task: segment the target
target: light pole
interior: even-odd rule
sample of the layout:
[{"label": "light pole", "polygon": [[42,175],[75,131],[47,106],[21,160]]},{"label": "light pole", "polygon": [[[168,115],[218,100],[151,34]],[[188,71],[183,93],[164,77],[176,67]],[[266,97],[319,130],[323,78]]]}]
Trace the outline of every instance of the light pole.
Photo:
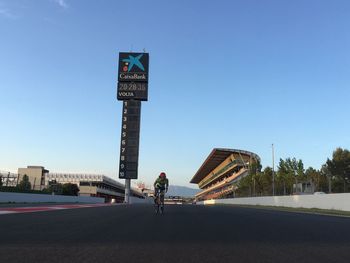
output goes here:
[{"label": "light pole", "polygon": [[275,195],[275,182],[274,167],[274,144],[272,144],[272,193],[274,197]]}]

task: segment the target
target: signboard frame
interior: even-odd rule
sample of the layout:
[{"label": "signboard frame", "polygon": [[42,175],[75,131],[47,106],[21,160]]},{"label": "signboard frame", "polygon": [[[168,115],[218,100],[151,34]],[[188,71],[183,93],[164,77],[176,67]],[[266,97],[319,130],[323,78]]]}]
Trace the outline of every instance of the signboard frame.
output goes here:
[{"label": "signboard frame", "polygon": [[149,65],[149,53],[119,52],[118,73],[117,98],[119,100],[133,100],[148,101],[148,87]]}]

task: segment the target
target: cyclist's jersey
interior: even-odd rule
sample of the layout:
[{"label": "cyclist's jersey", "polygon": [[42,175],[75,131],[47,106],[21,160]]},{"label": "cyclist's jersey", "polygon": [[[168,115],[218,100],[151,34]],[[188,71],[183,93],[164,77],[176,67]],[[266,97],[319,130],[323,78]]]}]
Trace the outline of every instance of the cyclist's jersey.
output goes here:
[{"label": "cyclist's jersey", "polygon": [[169,182],[167,178],[163,178],[165,179],[158,177],[155,182],[154,185],[155,188],[168,188]]}]

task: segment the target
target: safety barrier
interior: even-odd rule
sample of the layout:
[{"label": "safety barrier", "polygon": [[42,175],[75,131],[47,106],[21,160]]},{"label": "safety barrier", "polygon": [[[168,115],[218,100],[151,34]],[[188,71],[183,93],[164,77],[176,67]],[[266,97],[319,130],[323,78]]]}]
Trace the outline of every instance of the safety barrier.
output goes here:
[{"label": "safety barrier", "polygon": [[49,202],[72,203],[104,203],[104,198],[95,197],[79,196],[72,196],[54,195],[40,194],[20,193],[4,192],[0,192],[0,203],[7,203],[11,202],[18,203],[32,203]]},{"label": "safety barrier", "polygon": [[279,196],[253,197],[240,198],[224,199],[216,199],[208,200],[201,202],[197,202],[197,204],[211,205],[220,204],[252,205],[271,206],[277,206],[299,208],[312,208],[337,210],[350,211],[350,193],[343,193],[339,194],[330,194],[308,195]]},{"label": "safety barrier", "polygon": [[129,197],[130,199],[130,204],[152,204],[153,202],[153,198],[146,197],[144,198],[131,197],[133,196]]}]

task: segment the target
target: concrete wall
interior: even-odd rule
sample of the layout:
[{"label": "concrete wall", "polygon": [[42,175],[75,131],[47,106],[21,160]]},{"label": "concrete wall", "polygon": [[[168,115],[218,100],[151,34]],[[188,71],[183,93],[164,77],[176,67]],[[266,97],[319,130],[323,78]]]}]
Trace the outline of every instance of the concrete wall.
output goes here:
[{"label": "concrete wall", "polygon": [[79,186],[79,191],[80,189],[79,193],[80,195],[84,194],[85,195],[95,194],[96,196],[97,192],[97,187],[95,186]]},{"label": "concrete wall", "polygon": [[39,194],[21,193],[0,192],[0,203],[16,202],[21,203],[25,202],[29,203],[42,202],[52,202],[73,203],[77,202],[82,203],[104,203],[104,198],[93,197],[79,196],[73,196],[51,195]]},{"label": "concrete wall", "polygon": [[130,196],[129,199],[130,197],[130,203],[133,204],[149,204],[153,203],[153,198],[147,197],[144,199],[139,198]]},{"label": "concrete wall", "polygon": [[279,206],[299,208],[299,207],[306,208],[332,209],[337,210],[350,211],[350,193],[345,193],[343,194],[334,194],[312,195],[305,195],[283,196],[279,196],[271,197],[273,196],[261,197],[233,198],[234,199],[223,199],[207,200],[203,202],[198,202],[198,204],[203,204],[207,205],[212,204],[239,204],[246,205]]}]

